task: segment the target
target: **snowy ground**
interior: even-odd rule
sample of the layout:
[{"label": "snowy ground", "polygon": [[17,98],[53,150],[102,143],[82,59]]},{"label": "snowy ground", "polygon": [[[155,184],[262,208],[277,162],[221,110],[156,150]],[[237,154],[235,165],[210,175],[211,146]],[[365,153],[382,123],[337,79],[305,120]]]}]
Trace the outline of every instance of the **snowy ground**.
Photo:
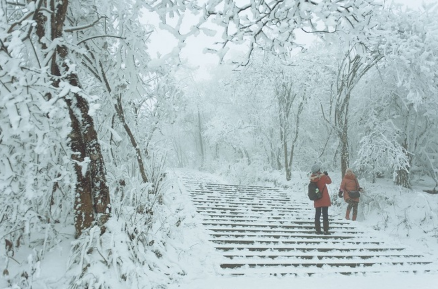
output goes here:
[{"label": "snowy ground", "polygon": [[[146,266],[139,266],[134,270],[142,270],[146,280],[139,280],[134,288],[205,289],[250,289],[329,288],[395,288],[399,289],[416,288],[435,288],[438,283],[438,273],[418,274],[381,274],[344,276],[331,273],[308,276],[289,276],[277,277],[273,276],[223,277],[217,275],[218,261],[221,256],[213,250],[205,230],[201,224],[201,218],[197,215],[188,195],[178,176],[188,175],[202,182],[253,184],[284,187],[292,194],[306,197],[307,174],[303,173],[294,173],[292,182],[283,181],[283,176],[272,174],[263,179],[252,178],[225,177],[194,171],[185,170],[168,173],[173,182],[164,196],[164,207],[161,212],[163,220],[152,232],[156,238],[168,238],[165,245],[158,246],[156,241],[155,248],[165,252],[162,257],[148,255],[149,264],[158,269],[152,271]],[[431,189],[431,185],[417,182],[414,192],[394,187],[390,181],[379,180],[375,185],[359,179],[360,185],[367,190],[361,201],[359,210],[358,225],[374,229],[385,238],[390,238],[431,257],[438,264],[438,195],[432,195],[422,192],[423,189]],[[32,260],[26,259],[29,253],[24,249],[13,257],[22,263],[10,261],[9,269],[11,276],[31,266],[36,270],[32,280],[31,289],[72,288],[67,267],[70,258],[69,254],[72,237],[52,248],[43,260]],[[333,205],[328,212],[332,215],[343,216],[346,205],[336,195],[340,182],[339,178],[332,176],[333,183],[330,187]],[[116,280],[114,272],[99,272],[103,278],[114,278],[114,282],[111,288],[128,288],[125,283]],[[0,276],[0,288],[26,288],[7,285],[6,276]],[[74,228],[64,228],[66,236]],[[168,225],[181,222],[176,228]]]},{"label": "snowy ground", "polygon": [[429,288],[435,288],[438,280],[438,275],[414,275],[392,274],[391,275],[355,276],[345,276],[339,275],[329,276],[295,277],[267,277],[263,278],[251,277],[246,277],[222,278],[218,277],[210,278],[200,278],[187,283],[182,283],[174,285],[168,288],[193,289],[283,289],[302,288],[311,289],[315,288],[336,289],[350,288],[361,289],[368,289],[372,288],[379,289],[406,289]]},{"label": "snowy ground", "polygon": [[[401,243],[409,248],[413,248],[430,257],[438,263],[438,240],[437,236],[438,224],[438,195],[431,195],[423,192],[420,185],[413,192],[394,187],[390,181],[379,180],[376,184],[371,184],[363,180],[359,180],[366,191],[359,209],[358,225],[374,229],[384,237]],[[394,273],[346,276],[342,275],[325,274],[309,276],[285,276],[281,277],[271,276],[226,277],[216,276],[211,272],[203,272],[202,268],[195,269],[198,264],[191,265],[196,275],[189,274],[184,278],[168,288],[194,289],[245,288],[255,289],[260,288],[337,288],[392,288],[402,289],[413,288],[435,288],[438,281],[438,272],[419,274]],[[290,194],[302,194],[305,198],[305,188],[307,181],[306,173],[295,173],[292,181],[288,183],[281,181],[281,176],[275,181],[276,185],[291,186]],[[330,209],[330,214],[342,216],[346,207],[345,203],[337,198],[336,194],[341,180],[332,176],[333,183],[330,187],[333,205]],[[241,180],[226,180],[213,175],[191,171],[180,172],[179,176],[185,174],[205,182],[232,183],[245,183]],[[199,235],[205,234],[199,226]],[[214,267],[213,253],[211,261]],[[272,187],[272,183],[264,183]],[[433,268],[437,268],[438,264],[434,264]]]}]

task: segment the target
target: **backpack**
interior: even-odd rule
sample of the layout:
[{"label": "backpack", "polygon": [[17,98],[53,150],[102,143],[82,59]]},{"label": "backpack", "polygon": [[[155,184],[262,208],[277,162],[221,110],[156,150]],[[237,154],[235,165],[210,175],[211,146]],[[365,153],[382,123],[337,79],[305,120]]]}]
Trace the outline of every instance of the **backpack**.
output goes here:
[{"label": "backpack", "polygon": [[308,195],[309,199],[314,201],[322,198],[322,191],[319,191],[319,189],[317,185],[317,182],[310,182],[308,186]]}]

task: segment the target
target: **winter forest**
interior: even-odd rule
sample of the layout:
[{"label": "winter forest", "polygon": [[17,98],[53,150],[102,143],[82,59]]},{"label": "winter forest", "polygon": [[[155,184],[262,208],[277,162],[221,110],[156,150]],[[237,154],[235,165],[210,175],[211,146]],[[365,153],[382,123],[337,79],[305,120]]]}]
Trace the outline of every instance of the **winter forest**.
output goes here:
[{"label": "winter forest", "polygon": [[[171,255],[184,250],[185,243],[174,241],[185,229],[181,224],[193,217],[188,210],[173,203],[174,170],[194,170],[219,175],[239,184],[268,183],[286,188],[294,181],[294,172],[307,173],[316,161],[340,180],[347,168],[353,168],[362,182],[372,187],[382,181],[395,191],[413,196],[426,195],[427,218],[419,220],[430,246],[436,245],[438,233],[438,208],[435,188],[438,184],[438,4],[430,3],[414,9],[390,1],[376,0],[97,0],[0,0],[0,288],[163,288],[185,276],[182,264],[176,265]],[[187,62],[181,51],[197,36],[212,38],[202,51],[217,58],[217,64],[207,67],[208,75],[197,76],[193,65]],[[152,38],[160,39],[161,32],[173,40],[159,43],[167,52],[151,52]],[[298,34],[312,37],[311,43],[303,43]],[[175,244],[171,251],[166,244]]]}]

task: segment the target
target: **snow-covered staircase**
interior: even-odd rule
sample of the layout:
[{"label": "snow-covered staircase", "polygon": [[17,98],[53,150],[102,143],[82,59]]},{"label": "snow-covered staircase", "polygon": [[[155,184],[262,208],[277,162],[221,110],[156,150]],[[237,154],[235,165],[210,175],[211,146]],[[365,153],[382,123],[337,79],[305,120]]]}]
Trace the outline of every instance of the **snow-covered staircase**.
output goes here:
[{"label": "snow-covered staircase", "polygon": [[183,183],[189,193],[198,213],[202,215],[203,224],[208,231],[215,249],[221,252],[223,256],[220,272],[227,275],[269,274],[282,275],[290,274],[305,275],[331,272],[344,274],[384,272],[419,272],[436,271],[437,267],[426,257],[401,246],[385,240],[373,230],[361,228],[355,223],[337,218],[330,218],[330,235],[317,235],[314,231],[314,210],[311,202],[292,200],[286,192],[278,188],[207,183],[201,182],[188,178],[183,178]]}]

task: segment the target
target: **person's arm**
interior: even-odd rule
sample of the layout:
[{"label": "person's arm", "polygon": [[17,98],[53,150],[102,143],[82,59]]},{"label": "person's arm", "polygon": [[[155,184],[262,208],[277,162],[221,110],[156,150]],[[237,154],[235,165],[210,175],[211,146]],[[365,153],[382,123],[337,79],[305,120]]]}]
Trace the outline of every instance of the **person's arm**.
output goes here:
[{"label": "person's arm", "polygon": [[360,186],[358,181],[356,177],[356,182],[358,190],[358,191],[363,192],[363,188],[361,187]]},{"label": "person's arm", "polygon": [[327,172],[328,171],[324,171],[324,175],[323,175],[326,186],[327,184],[331,184],[332,182],[331,178],[330,177]]},{"label": "person's arm", "polygon": [[341,183],[340,190],[342,190],[344,193],[346,190],[345,188],[346,182],[345,178],[344,178]]}]

